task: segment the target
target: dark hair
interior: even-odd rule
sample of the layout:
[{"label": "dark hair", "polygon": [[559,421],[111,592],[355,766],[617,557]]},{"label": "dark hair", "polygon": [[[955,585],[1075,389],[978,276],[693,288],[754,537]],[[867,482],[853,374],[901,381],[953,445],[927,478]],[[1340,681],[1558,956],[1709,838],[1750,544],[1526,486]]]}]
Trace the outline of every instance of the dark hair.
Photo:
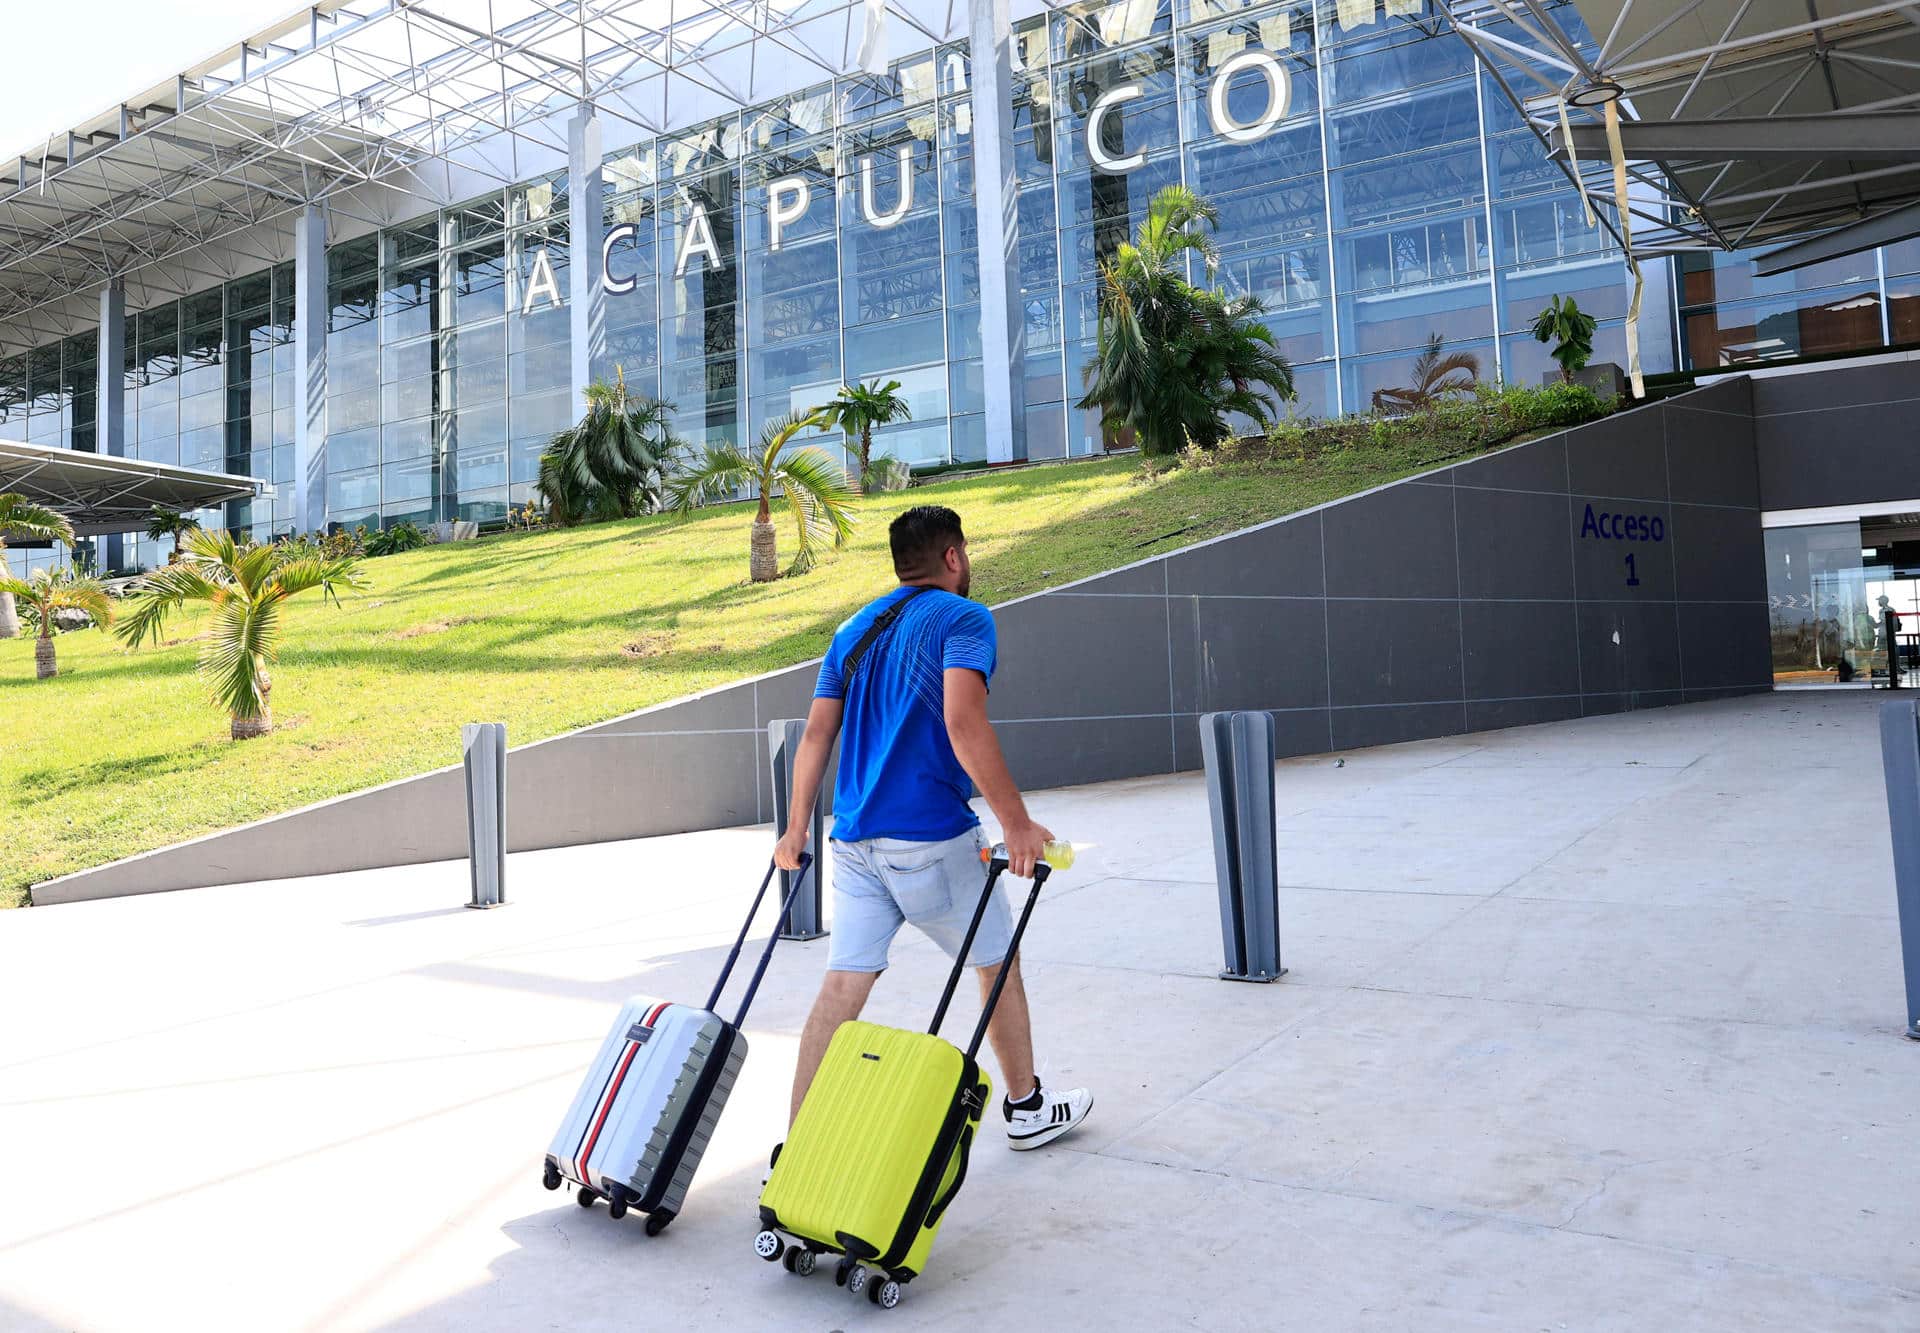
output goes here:
[{"label": "dark hair", "polygon": [[948,548],[965,542],[959,515],[950,508],[934,505],[919,505],[905,511],[893,520],[889,529],[891,551],[896,575],[902,579],[931,577]]}]

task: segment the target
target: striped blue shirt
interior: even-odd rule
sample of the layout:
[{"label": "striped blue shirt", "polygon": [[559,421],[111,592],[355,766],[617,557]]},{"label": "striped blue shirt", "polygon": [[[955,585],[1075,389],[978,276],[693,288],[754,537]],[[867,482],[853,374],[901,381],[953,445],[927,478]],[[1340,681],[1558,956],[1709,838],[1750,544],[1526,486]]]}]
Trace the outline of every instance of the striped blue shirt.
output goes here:
[{"label": "striped blue shirt", "polygon": [[911,592],[905,586],[876,599],[840,626],[823,661],[814,697],[845,700],[840,760],[836,785],[834,839],[851,842],[883,837],[917,841],[939,841],[959,836],[980,822],[967,803],[973,787],[951,746],[944,720],[944,670],[971,668],[990,681],[996,664],[996,633],[990,611],[967,599],[938,589],[914,596],[894,623],[870,645],[848,684],[841,665],[875,618]]}]

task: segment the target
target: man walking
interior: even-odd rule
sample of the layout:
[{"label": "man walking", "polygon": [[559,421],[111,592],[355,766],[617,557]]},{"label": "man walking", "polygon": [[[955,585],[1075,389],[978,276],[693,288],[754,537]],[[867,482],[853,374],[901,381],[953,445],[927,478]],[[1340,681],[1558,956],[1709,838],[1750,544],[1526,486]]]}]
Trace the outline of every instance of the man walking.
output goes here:
[{"label": "man walking", "polygon": [[[996,662],[996,636],[990,611],[968,600],[970,567],[959,515],[941,506],[918,506],[898,516],[889,529],[898,586],[841,625],[824,660],[795,764],[788,828],[774,856],[782,869],[797,870],[829,753],[845,727],[835,795],[833,932],[827,973],[801,1038],[790,1112],[796,1114],[835,1030],[860,1015],[902,921],[910,921],[956,958],[982,889],[984,839],[968,800],[971,780],[1000,822],[1011,874],[1029,879],[1051,833],[1030,819],[986,713],[987,690]],[[1010,1148],[1037,1148],[1080,1124],[1092,1107],[1088,1091],[1045,1092],[1034,1073],[1029,1011],[1017,959],[1009,956],[1012,918],[1003,894],[995,892],[969,953],[985,996],[1003,965],[1007,980],[988,1030],[1007,1095],[1002,1106]]]}]

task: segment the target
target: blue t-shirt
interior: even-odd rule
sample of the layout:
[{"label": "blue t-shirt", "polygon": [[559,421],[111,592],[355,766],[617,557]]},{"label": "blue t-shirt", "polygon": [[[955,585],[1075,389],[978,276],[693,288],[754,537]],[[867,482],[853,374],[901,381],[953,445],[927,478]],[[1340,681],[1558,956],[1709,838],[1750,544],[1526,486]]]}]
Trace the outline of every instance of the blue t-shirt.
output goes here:
[{"label": "blue t-shirt", "polygon": [[[996,635],[990,611],[966,598],[938,589],[916,594],[904,586],[873,601],[838,628],[821,668],[814,697],[844,700],[841,753],[836,785],[834,839],[851,842],[885,837],[916,841],[940,841],[959,836],[980,822],[968,804],[972,784],[952,749],[944,719],[944,670],[970,667],[990,681],[996,662]],[[849,688],[841,666],[876,617],[908,596],[913,599],[869,647],[857,665]]]}]

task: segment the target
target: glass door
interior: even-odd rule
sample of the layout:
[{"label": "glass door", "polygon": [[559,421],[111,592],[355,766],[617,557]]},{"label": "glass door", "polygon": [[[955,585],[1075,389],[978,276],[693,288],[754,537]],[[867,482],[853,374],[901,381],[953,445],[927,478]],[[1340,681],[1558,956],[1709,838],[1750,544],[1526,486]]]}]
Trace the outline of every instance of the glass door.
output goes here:
[{"label": "glass door", "polygon": [[1920,685],[1920,513],[1902,513],[1827,524],[1767,529],[1766,538],[1773,671],[1776,687],[1887,685],[1893,663],[1902,686]]}]

